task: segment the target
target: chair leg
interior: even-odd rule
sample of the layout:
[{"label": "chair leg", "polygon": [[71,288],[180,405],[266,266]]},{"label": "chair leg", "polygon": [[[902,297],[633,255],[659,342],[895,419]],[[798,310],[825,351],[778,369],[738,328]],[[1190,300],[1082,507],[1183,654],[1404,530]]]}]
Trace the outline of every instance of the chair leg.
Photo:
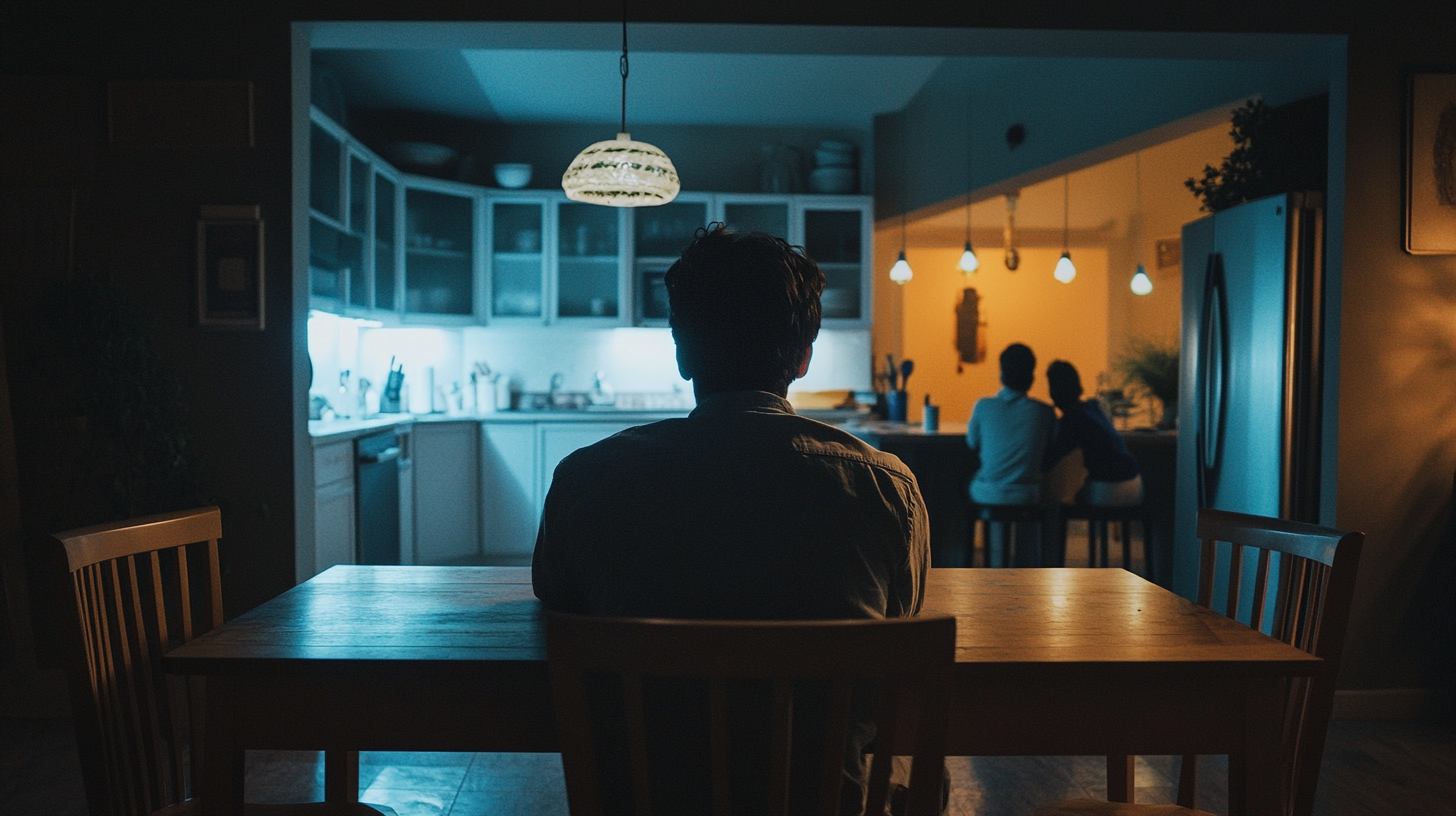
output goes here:
[{"label": "chair leg", "polygon": [[1097,566],[1096,553],[1095,523],[1089,519],[1085,521],[1088,546],[1088,555],[1087,564],[1088,568]]},{"label": "chair leg", "polygon": [[324,754],[325,768],[325,781],[324,790],[326,802],[349,803],[358,802],[359,784],[359,755],[358,751],[326,750]]},{"label": "chair leg", "polygon": [[1195,808],[1197,773],[1197,755],[1183,755],[1178,784],[1177,804],[1182,807]]},{"label": "chair leg", "polygon": [[1132,543],[1130,531],[1130,522],[1126,520],[1121,520],[1120,526],[1123,566],[1125,570],[1131,571],[1132,567],[1132,560],[1131,553]]},{"label": "chair leg", "polygon": [[1127,755],[1108,755],[1107,760],[1107,773],[1108,801],[1115,803],[1133,803],[1135,787],[1135,758]]}]

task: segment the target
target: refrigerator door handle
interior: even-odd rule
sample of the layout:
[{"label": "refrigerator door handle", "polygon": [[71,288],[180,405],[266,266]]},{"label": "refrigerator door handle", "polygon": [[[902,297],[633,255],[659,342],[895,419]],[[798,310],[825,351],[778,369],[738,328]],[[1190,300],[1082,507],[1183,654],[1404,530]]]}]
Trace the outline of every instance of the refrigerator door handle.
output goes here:
[{"label": "refrigerator door handle", "polygon": [[1225,418],[1226,387],[1229,363],[1227,297],[1222,254],[1211,253],[1207,260],[1202,308],[1198,380],[1200,413],[1196,444],[1199,505],[1209,508],[1216,499],[1216,484]]}]

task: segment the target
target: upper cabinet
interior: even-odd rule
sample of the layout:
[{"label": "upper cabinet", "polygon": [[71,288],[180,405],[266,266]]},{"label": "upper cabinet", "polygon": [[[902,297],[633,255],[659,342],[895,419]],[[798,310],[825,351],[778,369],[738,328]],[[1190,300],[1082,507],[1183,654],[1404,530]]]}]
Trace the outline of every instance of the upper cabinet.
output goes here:
[{"label": "upper cabinet", "polygon": [[668,309],[664,275],[699,229],[719,221],[740,232],[760,231],[785,238],[819,263],[827,280],[821,303],[826,327],[851,328],[870,325],[871,197],[775,194],[682,193],[672,202],[657,207],[615,208],[569,201],[557,190],[500,190],[400,173],[315,109],[311,123],[309,287],[311,308],[402,324],[462,325],[487,323],[599,326],[667,326]]}]

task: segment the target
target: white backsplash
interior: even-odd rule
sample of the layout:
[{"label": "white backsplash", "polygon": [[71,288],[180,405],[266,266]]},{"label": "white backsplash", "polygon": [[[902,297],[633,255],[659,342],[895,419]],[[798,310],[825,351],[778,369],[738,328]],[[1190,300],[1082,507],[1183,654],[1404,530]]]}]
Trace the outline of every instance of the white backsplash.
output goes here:
[{"label": "white backsplash", "polygon": [[[310,394],[325,396],[341,416],[356,414],[359,376],[370,381],[367,411],[373,413],[392,358],[404,367],[410,410],[419,413],[430,411],[425,385],[432,372],[436,388],[451,396],[458,383],[464,400],[436,406],[439,410],[473,409],[469,375],[478,361],[509,377],[513,391],[548,391],[553,374],[561,373],[563,391],[589,391],[599,370],[616,392],[668,393],[679,391],[691,396],[691,385],[677,373],[674,344],[668,328],[587,328],[531,326],[440,328],[374,328],[356,321],[315,314],[309,320],[309,350],[315,373]],[[872,386],[869,330],[821,330],[807,377],[793,383],[793,390],[813,391],[841,389],[869,390]],[[340,394],[340,372],[349,370],[349,393]]]}]

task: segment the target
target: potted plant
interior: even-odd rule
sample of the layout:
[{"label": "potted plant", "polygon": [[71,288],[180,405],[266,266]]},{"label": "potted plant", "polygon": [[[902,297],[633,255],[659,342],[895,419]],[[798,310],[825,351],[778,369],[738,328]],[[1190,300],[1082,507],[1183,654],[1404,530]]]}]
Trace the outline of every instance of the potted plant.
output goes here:
[{"label": "potted plant", "polygon": [[1129,387],[1157,400],[1161,407],[1161,418],[1155,425],[1162,430],[1176,427],[1178,393],[1179,389],[1180,355],[1178,345],[1146,339],[1134,339],[1129,345],[1127,351],[1118,357],[1114,367],[1124,378]]}]

